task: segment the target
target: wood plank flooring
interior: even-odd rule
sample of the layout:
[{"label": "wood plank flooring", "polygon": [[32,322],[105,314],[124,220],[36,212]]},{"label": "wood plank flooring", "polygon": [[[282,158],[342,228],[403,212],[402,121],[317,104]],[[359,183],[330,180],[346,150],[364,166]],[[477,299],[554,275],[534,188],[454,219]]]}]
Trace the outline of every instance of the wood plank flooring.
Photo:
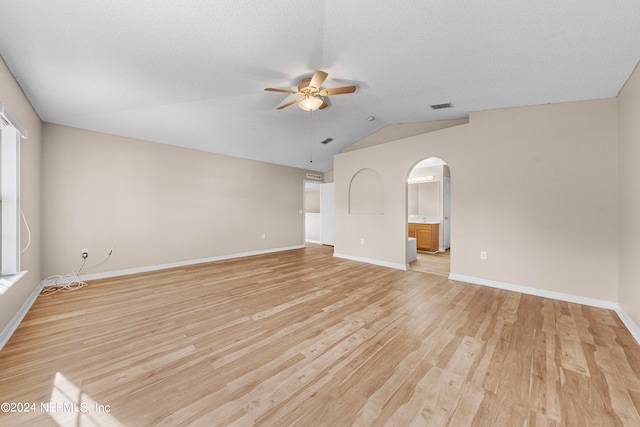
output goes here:
[{"label": "wood plank flooring", "polygon": [[149,426],[154,425],[323,426],[640,426],[640,349],[614,312],[448,280],[444,277],[416,271],[405,272],[331,257],[332,247],[311,245],[304,249],[96,281],[77,291],[40,297],[0,355],[0,402],[33,403],[29,412],[0,413],[0,426],[68,425]]},{"label": "wood plank flooring", "polygon": [[430,253],[417,252],[417,259],[410,264],[410,270],[427,273],[448,277],[450,272],[450,249],[444,252]]}]

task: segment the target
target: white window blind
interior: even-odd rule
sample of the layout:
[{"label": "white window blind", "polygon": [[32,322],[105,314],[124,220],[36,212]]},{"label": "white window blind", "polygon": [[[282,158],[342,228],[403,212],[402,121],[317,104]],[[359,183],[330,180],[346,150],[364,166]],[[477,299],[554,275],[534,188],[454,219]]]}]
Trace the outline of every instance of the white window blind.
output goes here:
[{"label": "white window blind", "polygon": [[20,162],[20,138],[26,138],[26,132],[5,108],[4,103],[0,102],[0,224],[1,234],[0,257],[0,267],[2,276],[14,275],[20,272],[20,208],[19,197],[20,193],[19,180],[20,172],[19,168]]}]

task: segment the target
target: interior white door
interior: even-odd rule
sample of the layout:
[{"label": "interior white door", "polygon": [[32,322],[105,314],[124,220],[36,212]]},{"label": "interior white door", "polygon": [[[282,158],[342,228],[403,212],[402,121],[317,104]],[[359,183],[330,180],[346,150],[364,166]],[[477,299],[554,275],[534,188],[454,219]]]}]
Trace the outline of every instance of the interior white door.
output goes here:
[{"label": "interior white door", "polygon": [[445,250],[450,248],[450,177],[444,177],[444,185],[443,206],[443,210],[444,242],[444,248]]},{"label": "interior white door", "polygon": [[321,244],[334,246],[334,183],[323,183],[320,188],[320,204],[321,226]]}]

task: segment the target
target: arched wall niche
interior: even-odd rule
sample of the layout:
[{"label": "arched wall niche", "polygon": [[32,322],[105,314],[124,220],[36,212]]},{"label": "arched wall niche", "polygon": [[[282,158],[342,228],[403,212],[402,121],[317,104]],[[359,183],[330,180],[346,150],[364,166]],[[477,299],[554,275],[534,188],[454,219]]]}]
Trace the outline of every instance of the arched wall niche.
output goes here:
[{"label": "arched wall niche", "polygon": [[364,168],[357,172],[352,178],[349,187],[349,214],[361,214],[384,215],[384,197],[383,182],[381,177],[377,171],[369,168]]}]

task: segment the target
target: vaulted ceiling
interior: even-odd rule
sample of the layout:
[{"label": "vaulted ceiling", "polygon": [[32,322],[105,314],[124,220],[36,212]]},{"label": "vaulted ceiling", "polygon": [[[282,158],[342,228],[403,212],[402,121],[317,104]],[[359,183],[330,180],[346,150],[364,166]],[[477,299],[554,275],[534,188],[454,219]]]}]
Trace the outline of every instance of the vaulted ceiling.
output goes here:
[{"label": "vaulted ceiling", "polygon": [[[518,106],[615,97],[640,58],[640,3],[636,0],[603,1],[513,0],[463,1],[402,0],[398,1],[288,0],[258,1],[236,0],[108,0],[0,0],[0,53],[43,121],[323,172],[333,168],[333,154],[388,124],[463,118],[471,111]],[[267,87],[292,88],[318,68],[330,73],[323,87],[357,85],[356,93],[329,97],[329,108],[309,113],[294,106],[275,110],[292,96],[263,90]],[[429,105],[451,102],[454,108],[434,110]],[[319,142],[329,137],[335,139],[325,146]]]}]

